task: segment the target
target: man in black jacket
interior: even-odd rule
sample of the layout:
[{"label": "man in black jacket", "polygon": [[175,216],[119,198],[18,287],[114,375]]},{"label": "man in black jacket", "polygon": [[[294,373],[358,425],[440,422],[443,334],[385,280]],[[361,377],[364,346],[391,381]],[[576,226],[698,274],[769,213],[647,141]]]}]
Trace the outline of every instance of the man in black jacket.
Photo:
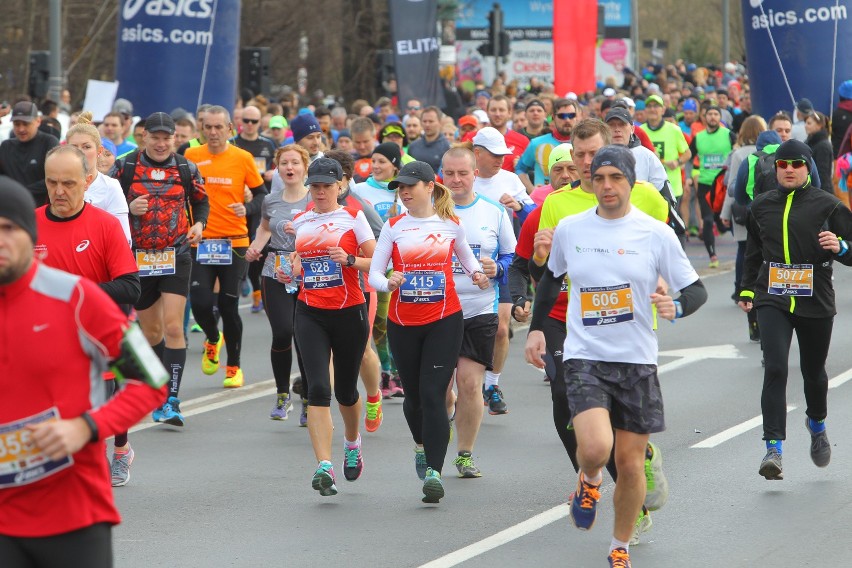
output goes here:
[{"label": "man in black jacket", "polygon": [[49,150],[59,145],[59,141],[53,136],[39,130],[41,122],[38,109],[33,102],[22,101],[14,105],[11,118],[15,137],[4,141],[0,145],[0,174],[8,176],[27,187],[36,202],[37,207],[47,203],[47,191],[44,180],[45,176],[44,168],[46,156]]},{"label": "man in black jacket", "polygon": [[806,426],[811,436],[811,460],[820,468],[828,465],[831,453],[824,422],[827,414],[827,375],[825,369],[834,316],[836,312],[832,279],[832,263],[835,259],[846,265],[852,265],[852,255],[845,239],[852,235],[852,213],[834,196],[824,191],[814,191],[810,176],[811,152],[807,145],[793,138],[779,146],[775,154],[778,188],[754,197],[749,217],[747,247],[739,306],[747,312],[756,307],[765,361],[764,381],[761,403],[767,451],[758,472],[768,480],[782,480],[782,442],[786,437],[786,389],[790,341],[795,330],[799,345],[806,403]]}]

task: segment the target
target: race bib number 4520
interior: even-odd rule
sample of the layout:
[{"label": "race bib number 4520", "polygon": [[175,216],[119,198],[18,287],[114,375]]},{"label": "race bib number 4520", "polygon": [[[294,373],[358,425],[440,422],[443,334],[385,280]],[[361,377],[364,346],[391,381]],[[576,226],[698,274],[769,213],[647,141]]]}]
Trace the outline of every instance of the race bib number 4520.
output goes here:
[{"label": "race bib number 4520", "polygon": [[629,283],[614,286],[581,288],[580,293],[582,322],[584,326],[595,326],[608,325],[634,320],[633,296]]},{"label": "race bib number 4520", "polygon": [[136,255],[136,259],[140,277],[175,275],[175,248],[167,248],[163,250],[143,250],[139,249],[135,251]]},{"label": "race bib number 4520", "polygon": [[37,448],[30,437],[30,431],[26,426],[60,419],[58,410],[54,407],[41,413],[12,422],[0,424],[0,489],[8,487],[17,487],[36,482],[73,465],[73,458],[69,457],[54,461]]}]

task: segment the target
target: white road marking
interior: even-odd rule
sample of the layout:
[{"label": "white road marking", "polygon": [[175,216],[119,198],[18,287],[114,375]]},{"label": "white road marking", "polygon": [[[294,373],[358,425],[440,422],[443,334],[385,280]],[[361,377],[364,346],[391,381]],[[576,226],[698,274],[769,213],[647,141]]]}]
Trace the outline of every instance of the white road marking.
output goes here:
[{"label": "white road marking", "polygon": [[422,565],[418,568],[448,568],[453,567],[473,558],[544,527],[568,516],[569,508],[567,504],[561,504],[526,520],[512,526],[489,537]]}]

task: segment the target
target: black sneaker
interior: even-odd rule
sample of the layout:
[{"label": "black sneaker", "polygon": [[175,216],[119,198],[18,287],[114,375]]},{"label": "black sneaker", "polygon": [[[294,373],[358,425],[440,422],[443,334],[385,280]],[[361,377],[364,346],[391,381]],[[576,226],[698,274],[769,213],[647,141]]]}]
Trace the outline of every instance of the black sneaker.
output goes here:
[{"label": "black sneaker", "polygon": [[825,430],[815,434],[810,427],[808,418],[806,418],[806,427],[811,436],[811,440],[810,455],[813,462],[817,467],[825,467],[829,464],[831,456],[831,447]]},{"label": "black sneaker", "polygon": [[503,399],[503,394],[498,385],[494,385],[484,390],[483,394],[485,403],[489,406],[489,414],[494,415],[500,415],[508,413],[508,409],[506,404]]},{"label": "black sneaker", "polygon": [[749,337],[750,341],[758,343],[761,341],[761,337],[759,327],[756,321],[749,323]]},{"label": "black sneaker", "polygon": [[759,470],[759,474],[769,480],[783,480],[782,461],[782,456],[778,449],[772,447],[768,449],[766,454],[761,463]]}]

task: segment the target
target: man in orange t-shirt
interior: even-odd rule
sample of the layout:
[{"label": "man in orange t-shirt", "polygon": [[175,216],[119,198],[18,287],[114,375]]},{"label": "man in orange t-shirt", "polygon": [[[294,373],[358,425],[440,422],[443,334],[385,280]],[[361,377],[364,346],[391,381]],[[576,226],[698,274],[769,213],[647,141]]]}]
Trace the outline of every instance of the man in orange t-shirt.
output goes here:
[{"label": "man in orange t-shirt", "polygon": [[[210,212],[201,243],[197,246],[192,271],[190,301],[194,317],[206,335],[202,365],[203,373],[213,375],[219,370],[219,354],[224,340],[227,352],[226,375],[223,386],[227,388],[242,387],[244,380],[240,364],[242,323],[238,310],[239,286],[248,271],[245,256],[249,243],[246,214],[259,213],[263,198],[255,199],[246,204],[245,187],[249,188],[254,197],[265,193],[263,180],[260,176],[251,154],[228,143],[232,128],[229,112],[222,106],[213,106],[207,110],[203,127],[208,144],[186,149],[185,157],[195,163],[204,179],[210,205]],[[212,308],[217,304],[224,328],[221,334]],[[214,292],[214,285],[218,279],[219,286],[218,300]]]}]

